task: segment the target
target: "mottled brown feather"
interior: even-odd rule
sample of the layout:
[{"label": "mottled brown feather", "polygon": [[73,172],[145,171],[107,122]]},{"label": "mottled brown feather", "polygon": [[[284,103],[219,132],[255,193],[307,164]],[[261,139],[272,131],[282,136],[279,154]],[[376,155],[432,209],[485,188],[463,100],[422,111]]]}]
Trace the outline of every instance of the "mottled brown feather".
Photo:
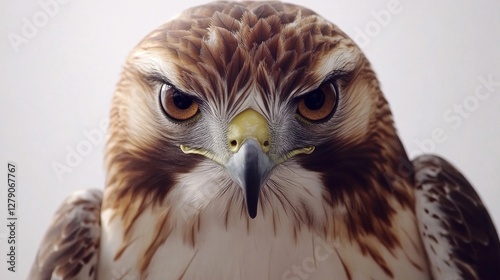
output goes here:
[{"label": "mottled brown feather", "polygon": [[[390,250],[400,246],[391,220],[397,208],[413,209],[412,176],[402,176],[399,171],[402,162],[409,162],[394,129],[390,110],[367,60],[351,40],[335,26],[307,9],[298,6],[276,2],[227,2],[223,1],[189,9],[177,18],[168,22],[147,36],[130,56],[115,94],[111,116],[110,134],[106,154],[108,177],[104,209],[112,209],[122,220],[124,229],[123,246],[130,244],[132,230],[140,214],[147,208],[163,207],[171,189],[178,181],[178,175],[188,173],[202,161],[202,157],[194,155],[186,156],[178,148],[180,144],[195,143],[194,135],[175,128],[167,130],[164,116],[159,114],[155,82],[168,82],[207,103],[207,107],[216,112],[219,122],[227,121],[239,110],[247,96],[255,93],[252,89],[256,88],[263,99],[263,111],[274,129],[280,130],[285,117],[294,116],[294,112],[280,111],[293,103],[295,97],[319,86],[325,80],[333,77],[341,92],[339,109],[329,126],[298,124],[287,129],[294,132],[286,141],[317,144],[314,154],[297,156],[296,161],[305,168],[320,173],[324,183],[326,207],[346,206],[348,214],[331,214],[334,225],[322,226],[326,234],[335,235],[344,227],[352,240],[356,241],[384,267],[383,259],[361,241],[366,235],[375,237]],[[302,226],[313,227],[313,222],[308,208],[300,204],[295,206],[280,195],[278,188],[265,195],[276,195],[294,225],[294,237]],[[150,258],[168,235],[164,220],[160,219],[155,226],[156,238],[152,240],[141,268],[145,269]],[[336,68],[321,72],[327,59],[335,59]],[[240,216],[249,223],[242,204]],[[196,222],[185,230],[187,236],[195,236],[190,234]],[[285,147],[274,147],[277,154]],[[326,232],[332,228],[338,232]]]},{"label": "mottled brown feather", "polygon": [[[96,271],[101,230],[100,223],[100,213],[102,197],[102,191],[98,190],[89,190],[84,192],[76,193],[66,199],[62,204],[55,214],[47,232],[43,239],[30,273],[28,279],[72,279],[79,277],[93,279]],[[82,271],[83,266],[86,266],[88,270]],[[89,275],[81,275],[88,272]]]},{"label": "mottled brown feather", "polygon": [[[438,224],[426,225],[427,217],[421,217],[420,228],[425,243],[431,243],[431,252],[427,252],[431,265],[436,267],[438,271],[443,271],[439,265],[441,261],[445,262],[447,267],[458,267],[457,275],[465,279],[497,279],[500,274],[500,240],[491,218],[480,198],[466,178],[453,166],[445,160],[437,156],[425,155],[414,159],[413,164],[415,169],[416,195],[423,201],[428,200],[428,203],[417,205],[417,211],[421,211],[423,216],[428,216]],[[441,259],[443,249],[436,251],[434,244],[443,248],[450,247],[450,254]],[[435,237],[434,232],[441,232]]]}]

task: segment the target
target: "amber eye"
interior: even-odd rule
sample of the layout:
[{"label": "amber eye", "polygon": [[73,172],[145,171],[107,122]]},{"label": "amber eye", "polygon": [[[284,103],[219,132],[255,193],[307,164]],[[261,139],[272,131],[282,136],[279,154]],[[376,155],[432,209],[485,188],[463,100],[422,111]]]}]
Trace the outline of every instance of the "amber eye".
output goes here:
[{"label": "amber eye", "polygon": [[318,121],[322,121],[326,119],[332,115],[336,107],[337,99],[337,94],[335,86],[332,83],[328,82],[323,84],[316,89],[304,95],[299,101],[297,110],[299,115],[307,120],[315,122]]},{"label": "amber eye", "polygon": [[193,98],[188,95],[169,85],[163,84],[160,91],[161,104],[167,116],[177,121],[182,121],[187,120],[193,117],[198,113],[199,107],[197,102]]}]

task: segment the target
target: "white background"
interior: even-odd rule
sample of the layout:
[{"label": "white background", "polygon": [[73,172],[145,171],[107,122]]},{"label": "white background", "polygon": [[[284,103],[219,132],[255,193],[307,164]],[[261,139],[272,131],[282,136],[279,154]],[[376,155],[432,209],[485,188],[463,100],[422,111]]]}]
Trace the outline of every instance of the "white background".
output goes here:
[{"label": "white background", "polygon": [[[59,180],[53,169],[54,162],[66,165],[67,149],[75,149],[86,140],[85,133],[98,130],[100,122],[107,119],[112,94],[127,53],[150,31],[185,8],[205,1],[94,1],[68,0],[43,22],[45,12],[40,4],[53,0],[1,1],[0,6],[0,62],[2,74],[0,78],[0,218],[0,279],[25,279],[33,260],[36,250],[54,211],[66,196],[76,190],[91,187],[104,188],[104,174],[102,161],[104,140],[97,139],[89,154]],[[488,97],[478,100],[473,94],[480,84],[479,77],[500,81],[500,1],[423,1],[399,0],[361,1],[344,0],[326,1],[305,1],[290,1],[308,6],[336,24],[359,43],[372,63],[382,84],[383,90],[393,110],[401,138],[412,157],[428,149],[447,158],[466,174],[484,200],[498,228],[500,225],[500,112],[500,86],[493,87]],[[18,165],[17,210],[18,220],[17,243],[17,274],[8,273],[6,269],[6,230],[7,161],[15,161]],[[435,129],[441,130],[440,142],[419,149],[418,143],[431,138]],[[22,32],[27,21],[41,25],[27,39]],[[464,104],[471,110],[464,109],[467,117],[453,113],[454,104]],[[14,34],[25,37],[26,41],[16,46],[9,38]],[[447,112],[456,118],[453,122],[442,117]],[[397,8],[390,13],[387,7],[392,2]],[[368,38],[361,39],[361,32],[365,33]],[[486,94],[487,90],[483,87],[480,92]]]}]

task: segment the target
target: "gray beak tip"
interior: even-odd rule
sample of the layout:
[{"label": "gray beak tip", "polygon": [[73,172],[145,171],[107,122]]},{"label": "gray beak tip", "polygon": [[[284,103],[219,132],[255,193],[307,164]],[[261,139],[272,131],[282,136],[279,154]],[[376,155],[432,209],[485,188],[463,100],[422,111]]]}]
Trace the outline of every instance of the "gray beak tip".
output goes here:
[{"label": "gray beak tip", "polygon": [[251,219],[255,219],[255,218],[257,215],[257,206],[256,208],[257,204],[254,208],[250,208],[247,204],[248,207],[247,208],[248,214]]},{"label": "gray beak tip", "polygon": [[242,189],[244,194],[244,198],[250,218],[254,219],[257,216],[258,200],[261,188],[268,179],[275,164],[263,150],[256,141],[249,138],[229,160],[226,167],[235,182],[239,184]]}]

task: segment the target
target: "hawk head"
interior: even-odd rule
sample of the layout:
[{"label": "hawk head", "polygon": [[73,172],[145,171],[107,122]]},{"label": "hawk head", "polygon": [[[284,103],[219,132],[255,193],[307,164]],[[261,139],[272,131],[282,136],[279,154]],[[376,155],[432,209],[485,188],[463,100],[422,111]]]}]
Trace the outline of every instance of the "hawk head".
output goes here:
[{"label": "hawk head", "polygon": [[[292,225],[314,227],[319,232],[345,229],[351,236],[373,234],[391,243],[390,220],[396,204],[412,207],[413,197],[407,189],[408,178],[393,179],[408,160],[395,131],[390,110],[368,61],[354,42],[333,24],[306,8],[279,2],[230,2],[220,1],[189,9],[147,35],[130,54],[114,95],[109,138],[106,155],[108,176],[103,209],[113,209],[123,220],[126,236],[142,213],[152,209],[162,214],[157,226],[159,232],[190,221],[199,230],[199,221],[204,218],[229,225],[233,220],[273,219],[273,223],[288,219]],[[186,204],[191,206],[187,221],[178,220]]]}]

